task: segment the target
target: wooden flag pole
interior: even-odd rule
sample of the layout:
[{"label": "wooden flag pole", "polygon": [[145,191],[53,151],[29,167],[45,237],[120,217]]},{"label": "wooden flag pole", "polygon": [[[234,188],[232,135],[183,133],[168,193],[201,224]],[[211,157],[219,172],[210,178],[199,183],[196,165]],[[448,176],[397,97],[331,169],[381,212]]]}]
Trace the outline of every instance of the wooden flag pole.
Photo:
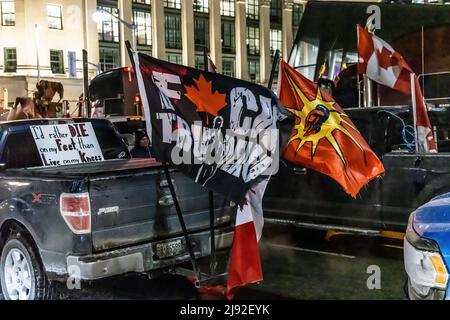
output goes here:
[{"label": "wooden flag pole", "polygon": [[[215,229],[214,198],[214,194],[212,190],[209,190],[208,194],[209,196],[209,208],[210,230],[210,271],[212,275],[215,275],[217,266],[217,262],[215,242]],[[209,70],[208,52],[206,47],[204,47],[204,69],[207,73]]]},{"label": "wooden flag pole", "polygon": [[[199,287],[199,284],[201,275],[199,267],[197,262],[195,256],[193,249],[184,220],[174,187],[172,181],[168,166],[166,162],[162,162],[163,168],[175,207],[178,219],[180,223],[183,233],[190,258],[193,270],[196,277],[196,287]],[[139,79],[137,74],[141,70],[137,70],[132,48],[129,41],[125,41],[128,53],[130,57],[131,62],[136,73],[136,78]],[[150,118],[145,120],[151,122]],[[146,96],[141,93],[141,97]]]}]

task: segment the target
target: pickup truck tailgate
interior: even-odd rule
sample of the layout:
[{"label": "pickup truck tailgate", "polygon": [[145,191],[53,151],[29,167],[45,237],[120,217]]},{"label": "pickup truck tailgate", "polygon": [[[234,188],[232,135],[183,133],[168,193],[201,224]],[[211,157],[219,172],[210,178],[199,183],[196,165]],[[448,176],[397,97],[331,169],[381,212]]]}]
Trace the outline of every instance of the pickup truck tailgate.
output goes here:
[{"label": "pickup truck tailgate", "polygon": [[[162,239],[181,234],[182,230],[178,219],[165,175],[161,167],[155,167],[150,170],[141,167],[122,171],[94,174],[90,176],[90,184],[89,191],[91,203],[92,235],[94,251],[100,251],[156,239]],[[188,231],[201,230],[209,227],[208,191],[180,173],[175,171],[171,171],[171,176],[187,227]],[[225,224],[230,222],[229,202],[218,196],[215,199],[216,211],[216,224]]]}]

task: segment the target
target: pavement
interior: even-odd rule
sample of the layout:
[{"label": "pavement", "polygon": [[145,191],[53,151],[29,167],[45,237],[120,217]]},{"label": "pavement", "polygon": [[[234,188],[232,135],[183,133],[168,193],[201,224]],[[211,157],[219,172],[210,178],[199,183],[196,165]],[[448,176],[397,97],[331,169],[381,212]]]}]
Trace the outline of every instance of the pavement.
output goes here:
[{"label": "pavement", "polygon": [[[263,282],[240,288],[237,292],[235,300],[281,299],[286,300],[330,299],[401,300],[406,298],[402,288],[406,279],[403,264],[402,240],[397,239],[336,234],[330,237],[324,232],[293,228],[274,228],[266,227],[260,244],[264,278]],[[57,285],[54,289],[53,299],[94,300],[100,299],[115,300],[142,299],[187,300],[225,300],[225,286],[221,285],[203,287],[197,290],[187,278],[179,276],[166,276],[156,279],[149,279],[143,275],[130,275],[109,278],[82,284],[81,290],[68,290],[62,285]]]}]

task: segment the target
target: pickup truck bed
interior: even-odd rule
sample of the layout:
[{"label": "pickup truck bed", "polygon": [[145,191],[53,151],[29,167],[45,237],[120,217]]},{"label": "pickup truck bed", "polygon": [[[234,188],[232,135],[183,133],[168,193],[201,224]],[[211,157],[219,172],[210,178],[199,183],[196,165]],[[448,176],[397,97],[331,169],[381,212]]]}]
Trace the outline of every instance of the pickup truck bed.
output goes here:
[{"label": "pickup truck bed", "polygon": [[[8,245],[8,240],[21,234],[27,234],[45,271],[47,279],[65,280],[74,272],[81,279],[95,279],[130,272],[146,272],[168,267],[174,267],[190,259],[162,165],[153,159],[122,158],[127,153],[125,144],[111,147],[115,138],[118,144],[124,143],[106,120],[92,120],[93,126],[102,133],[97,135],[103,154],[107,160],[76,165],[45,167],[41,166],[17,167],[7,161],[4,169],[0,171],[0,248]],[[204,257],[210,255],[210,235],[209,202],[207,190],[175,170],[170,170],[172,179],[196,257]],[[231,248],[233,232],[231,217],[233,210],[228,199],[215,195],[215,224],[216,246],[218,250]],[[15,145],[8,145],[9,135],[29,140],[29,125],[34,121],[25,121],[20,125],[12,124],[13,130],[0,130],[0,149],[8,148],[8,156],[21,162],[20,155],[14,152]],[[39,157],[34,154],[33,140],[26,151],[36,162]],[[39,125],[45,125],[45,121],[39,120]],[[20,151],[25,145],[17,145]],[[107,143],[100,139],[108,139]]]}]

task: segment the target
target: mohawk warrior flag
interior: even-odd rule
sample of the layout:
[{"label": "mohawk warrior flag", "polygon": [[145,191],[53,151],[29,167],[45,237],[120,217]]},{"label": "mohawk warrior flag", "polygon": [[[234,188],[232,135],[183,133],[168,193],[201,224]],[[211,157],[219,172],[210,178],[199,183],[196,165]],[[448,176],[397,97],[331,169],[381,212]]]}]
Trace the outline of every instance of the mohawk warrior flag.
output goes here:
[{"label": "mohawk warrior flag", "polygon": [[168,162],[198,183],[214,191],[229,197],[240,205],[244,202],[246,192],[253,186],[276,171],[278,167],[278,152],[279,148],[278,121],[288,117],[276,97],[270,90],[252,83],[159,60],[140,53],[133,53],[134,62],[146,117],[147,130],[151,133],[153,148],[159,161]]},{"label": "mohawk warrior flag", "polygon": [[282,157],[295,164],[326,174],[338,182],[349,195],[355,197],[363,186],[384,172],[384,168],[381,162],[368,145],[350,119],[333,99],[319,89],[317,85],[300,74],[285,62],[281,60],[279,87],[279,98],[283,104],[296,118],[296,123],[288,143],[282,153]]},{"label": "mohawk warrior flag", "polygon": [[437,145],[432,130],[430,121],[428,116],[427,109],[417,77],[401,55],[382,39],[372,34],[367,30],[358,25],[358,53],[359,57],[358,66],[358,72],[365,74],[372,80],[383,85],[412,96],[414,117],[416,122],[418,143],[420,152],[437,152]]}]

